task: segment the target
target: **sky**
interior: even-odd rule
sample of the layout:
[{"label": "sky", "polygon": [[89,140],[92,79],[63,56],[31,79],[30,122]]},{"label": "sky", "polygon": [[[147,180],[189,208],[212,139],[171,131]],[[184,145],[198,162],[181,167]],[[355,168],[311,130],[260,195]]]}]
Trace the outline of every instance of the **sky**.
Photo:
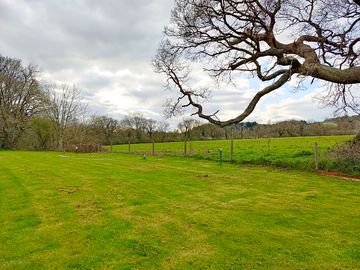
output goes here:
[{"label": "sky", "polygon": [[[164,90],[165,78],[154,72],[151,63],[163,35],[163,29],[169,22],[173,1],[169,0],[105,0],[101,1],[95,0],[42,0],[0,0],[0,55],[22,59],[25,64],[31,63],[41,69],[41,80],[62,83],[75,84],[82,92],[84,102],[88,103],[88,113],[106,115],[119,119],[128,114],[138,112],[143,113],[145,117],[160,120],[164,119],[164,105],[168,97],[175,97],[177,93]],[[296,78],[286,86],[265,97],[247,120],[265,123],[291,119],[301,119],[309,121],[320,121],[333,116],[331,108],[320,108],[316,99],[326,90],[319,84],[310,85],[304,89],[295,91]],[[206,103],[206,111],[213,112],[220,109],[219,117],[223,120],[241,113],[249,100],[263,84],[259,84],[256,80],[245,76],[239,76],[232,85],[221,85],[221,90],[212,92],[212,99]],[[201,86],[206,84],[210,79],[199,70],[192,74]],[[176,123],[188,114],[167,121],[175,128]]]}]

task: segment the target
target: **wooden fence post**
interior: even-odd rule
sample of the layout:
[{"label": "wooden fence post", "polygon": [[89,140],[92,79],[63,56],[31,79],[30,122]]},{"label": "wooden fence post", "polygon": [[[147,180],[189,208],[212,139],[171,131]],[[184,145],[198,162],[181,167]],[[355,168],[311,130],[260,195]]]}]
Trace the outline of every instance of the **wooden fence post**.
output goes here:
[{"label": "wooden fence post", "polygon": [[152,155],[154,155],[155,151],[155,144],[153,140],[152,142]]},{"label": "wooden fence post", "polygon": [[319,168],[319,157],[318,148],[318,144],[316,141],[314,147],[315,164],[315,169],[318,170]]},{"label": "wooden fence post", "polygon": [[184,156],[188,155],[187,154],[187,141],[185,138],[184,145]]},{"label": "wooden fence post", "polygon": [[223,157],[223,152],[222,148],[217,149],[219,150],[219,160],[221,165],[222,165]]},{"label": "wooden fence post", "polygon": [[131,148],[131,143],[129,139],[128,144],[128,151],[130,154]]},{"label": "wooden fence post", "polygon": [[233,159],[233,139],[231,139],[230,146],[230,160],[232,163]]}]

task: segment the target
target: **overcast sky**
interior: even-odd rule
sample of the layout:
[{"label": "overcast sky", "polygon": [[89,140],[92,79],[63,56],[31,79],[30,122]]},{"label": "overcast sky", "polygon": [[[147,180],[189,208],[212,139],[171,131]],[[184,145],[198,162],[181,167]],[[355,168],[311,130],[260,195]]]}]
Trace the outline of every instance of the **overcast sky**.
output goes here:
[{"label": "overcast sky", "polygon": [[[142,112],[145,116],[159,120],[163,119],[163,105],[168,97],[173,95],[164,89],[164,78],[154,73],[151,64],[162,35],[163,27],[168,23],[173,0],[105,0],[101,1],[95,0],[45,0],[0,0],[0,55],[22,59],[26,63],[37,65],[41,71],[41,79],[74,84],[81,89],[85,100],[91,113],[104,114],[120,119],[123,115],[133,112]],[[320,109],[315,99],[323,90],[317,86],[313,85],[305,90],[294,92],[291,87],[283,88],[265,98],[248,120],[264,123],[289,119],[322,120],[333,115],[331,109]],[[237,80],[236,86],[227,85],[223,86],[220,93],[214,92],[212,102],[208,107],[208,111],[221,109],[220,116],[225,118],[235,116],[241,111],[260,85],[249,78],[245,77]],[[209,79],[200,73],[195,73],[202,83],[206,83]],[[296,85],[293,80],[290,85]]]}]

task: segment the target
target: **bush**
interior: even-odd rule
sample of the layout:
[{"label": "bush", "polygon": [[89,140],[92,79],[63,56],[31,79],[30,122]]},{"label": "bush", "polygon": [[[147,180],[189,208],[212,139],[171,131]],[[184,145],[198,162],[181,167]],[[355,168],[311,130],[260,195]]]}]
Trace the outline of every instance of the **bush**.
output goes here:
[{"label": "bush", "polygon": [[360,175],[360,133],[355,138],[351,140],[340,146],[335,147],[329,152],[328,156],[329,161],[324,164],[325,169],[352,174],[355,175]]}]

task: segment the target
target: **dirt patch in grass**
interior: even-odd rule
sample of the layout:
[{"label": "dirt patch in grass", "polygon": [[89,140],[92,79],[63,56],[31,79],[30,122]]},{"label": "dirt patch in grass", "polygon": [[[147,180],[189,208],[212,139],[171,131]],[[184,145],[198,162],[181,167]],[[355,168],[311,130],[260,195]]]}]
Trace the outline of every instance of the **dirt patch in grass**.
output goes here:
[{"label": "dirt patch in grass", "polygon": [[63,193],[67,194],[65,193],[70,194],[75,193],[79,191],[79,188],[75,187],[67,187],[65,188],[61,188],[60,187],[59,192],[65,194]]},{"label": "dirt patch in grass", "polygon": [[328,176],[336,177],[348,180],[355,181],[360,181],[360,176],[354,176],[346,174],[334,172],[320,171],[320,175],[321,174]]}]

